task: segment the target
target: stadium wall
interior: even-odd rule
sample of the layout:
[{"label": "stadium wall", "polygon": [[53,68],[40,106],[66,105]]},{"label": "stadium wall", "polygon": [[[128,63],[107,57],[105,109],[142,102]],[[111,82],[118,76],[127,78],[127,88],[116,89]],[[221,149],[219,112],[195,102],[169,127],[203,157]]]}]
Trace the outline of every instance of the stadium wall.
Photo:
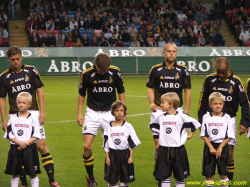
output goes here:
[{"label": "stadium wall", "polygon": [[[101,52],[108,53],[112,58],[112,65],[118,66],[122,70],[123,74],[147,74],[153,65],[163,62],[164,57],[162,48],[155,47],[133,48],[128,47],[110,48],[100,48],[96,47],[86,48],[21,48],[23,57],[23,63],[25,64],[34,65],[42,75],[68,75],[79,74],[87,68],[93,65],[95,55]],[[178,47],[178,53],[177,62],[186,66],[192,74],[207,74],[213,72],[216,59],[221,56],[227,57],[230,62],[231,70],[237,73],[250,73],[250,48],[246,47]],[[6,55],[8,48],[1,48],[0,53],[1,60],[0,73],[9,67]]]}]

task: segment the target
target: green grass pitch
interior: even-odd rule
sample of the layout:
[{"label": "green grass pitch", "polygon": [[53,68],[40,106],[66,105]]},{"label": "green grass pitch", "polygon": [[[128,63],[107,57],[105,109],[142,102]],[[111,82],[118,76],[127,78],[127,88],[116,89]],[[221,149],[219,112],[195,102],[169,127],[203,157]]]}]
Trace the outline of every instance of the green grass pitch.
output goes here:
[{"label": "green grass pitch", "polygon": [[[61,187],[77,187],[86,186],[86,179],[85,181],[86,172],[82,160],[82,139],[81,128],[77,125],[76,120],[78,89],[78,84],[79,76],[43,76],[42,78],[45,85],[44,89],[46,105],[46,113],[47,117],[45,127],[48,147],[55,163],[55,178]],[[127,121],[133,125],[142,143],[134,152],[135,173],[136,181],[130,184],[131,187],[155,187],[157,183],[152,175],[154,167],[154,146],[152,136],[148,126],[150,118],[149,104],[147,98],[147,89],[145,85],[147,77],[146,75],[137,76],[133,75],[125,75],[124,78],[126,93],[126,101],[128,108],[128,116]],[[235,148],[235,155],[236,170],[234,178],[236,182],[247,181],[246,185],[234,185],[237,186],[250,186],[250,148],[249,150],[250,140],[246,139],[246,134],[237,137],[237,145]],[[186,142],[186,147],[188,152],[190,165],[191,175],[186,179],[186,186],[193,187],[202,185],[187,185],[188,181],[204,181],[204,177],[201,174],[203,142],[199,137],[199,131],[197,131],[192,139]],[[94,142],[93,154],[95,159],[94,173],[100,187],[108,186],[104,179],[104,162],[105,154],[102,148],[102,140],[100,131]],[[11,176],[4,174],[9,146],[8,140],[2,138],[0,141],[0,187],[6,187],[10,186],[10,180]],[[192,75],[192,96],[190,116],[197,118],[197,111],[198,103],[201,87],[204,81],[205,75],[196,76]],[[41,165],[42,174],[39,175],[40,183],[41,187],[49,186],[46,173]],[[244,75],[239,75],[245,85],[248,76]],[[0,131],[0,136],[3,137],[3,131]],[[240,112],[237,118],[239,123]],[[216,180],[218,180],[218,176],[216,171]]]}]

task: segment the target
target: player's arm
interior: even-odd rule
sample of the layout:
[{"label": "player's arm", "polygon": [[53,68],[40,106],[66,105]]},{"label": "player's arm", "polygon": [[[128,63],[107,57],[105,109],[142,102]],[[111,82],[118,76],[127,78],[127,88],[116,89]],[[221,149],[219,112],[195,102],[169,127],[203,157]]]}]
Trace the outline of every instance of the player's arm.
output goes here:
[{"label": "player's arm", "polygon": [[121,102],[125,104],[126,102],[125,96],[125,92],[123,93],[118,94],[118,97]]},{"label": "player's arm", "polygon": [[[249,103],[245,90],[244,89],[243,83],[242,85],[240,80],[240,82],[238,94],[238,99],[240,103],[241,109],[241,118],[238,130],[239,131],[239,135],[240,135],[244,134],[249,126],[250,120],[249,116],[250,112]],[[240,85],[241,87],[243,89],[240,89]]]},{"label": "player's arm", "polygon": [[45,108],[45,104],[44,93],[42,87],[41,87],[36,90],[38,98],[39,106],[40,110],[39,121],[40,124],[44,124],[46,119]]},{"label": "player's arm", "polygon": [[185,101],[185,111],[183,111],[187,114],[189,114],[190,110],[191,100],[191,89],[190,88],[186,88],[184,89]]},{"label": "player's arm", "polygon": [[222,143],[221,143],[216,151],[216,159],[220,158],[221,157],[221,153],[223,148],[231,139],[232,138],[228,138],[224,139]]},{"label": "player's arm", "polygon": [[27,146],[26,142],[18,140],[15,138],[10,138],[11,141],[17,144],[23,149],[25,149]]},{"label": "player's arm", "polygon": [[156,112],[156,109],[157,107],[154,101],[155,101],[154,89],[152,88],[148,88],[148,100],[150,104],[150,108],[152,112]]},{"label": "player's arm", "polygon": [[205,136],[202,137],[202,138],[206,144],[209,148],[210,149],[210,153],[215,155],[216,153],[216,149],[214,149],[214,148],[209,140],[209,138]]},{"label": "player's arm", "polygon": [[6,98],[0,98],[0,111],[1,115],[2,127],[3,131],[6,131],[7,130],[7,126],[8,122],[6,119]]},{"label": "player's arm", "polygon": [[105,152],[106,158],[106,164],[109,165],[110,165],[110,163],[109,152]]},{"label": "player's arm", "polygon": [[133,162],[133,150],[135,149],[130,149],[130,156],[128,160],[128,164],[134,163]]},{"label": "player's arm", "polygon": [[202,124],[202,119],[204,115],[207,111],[208,102],[209,92],[208,83],[206,82],[208,82],[207,78],[206,78],[204,83],[202,87],[201,94],[200,92],[200,97],[198,109],[198,118],[200,123]]},{"label": "player's arm", "polygon": [[78,99],[78,105],[77,118],[77,122],[79,126],[83,126],[84,120],[84,118],[82,114],[82,111],[85,100],[85,97],[84,97],[79,94]]}]

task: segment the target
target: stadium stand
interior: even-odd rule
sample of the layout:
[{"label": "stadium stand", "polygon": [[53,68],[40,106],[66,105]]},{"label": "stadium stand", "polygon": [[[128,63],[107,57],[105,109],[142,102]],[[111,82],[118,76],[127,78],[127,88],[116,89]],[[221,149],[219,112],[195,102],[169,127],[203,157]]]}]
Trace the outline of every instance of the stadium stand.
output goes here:
[{"label": "stadium stand", "polygon": [[[125,30],[131,28],[131,23],[134,23],[137,30],[136,36],[138,40],[143,46],[147,46],[153,42],[157,43],[159,39],[159,35],[163,37],[165,42],[173,41],[180,47],[183,43],[181,41],[184,33],[186,33],[187,37],[185,46],[200,46],[198,39],[201,41],[205,38],[206,44],[203,46],[233,46],[238,44],[228,41],[232,40],[231,34],[233,33],[239,45],[248,44],[249,38],[245,42],[241,42],[239,37],[244,27],[250,28],[249,8],[244,8],[240,1],[230,1],[233,3],[218,4],[215,0],[211,7],[206,7],[202,1],[182,1],[181,4],[177,1],[168,1],[167,3],[154,3],[149,4],[139,3],[135,4],[131,1],[122,4],[118,1],[112,1],[109,4],[102,0],[100,4],[93,0],[89,1],[71,1],[61,0],[65,3],[60,4],[60,1],[54,1],[45,0],[32,3],[27,3],[27,1],[20,1],[23,13],[26,20],[25,28],[29,38],[30,46],[35,36],[40,44],[43,39],[42,29],[48,36],[51,32],[57,39],[60,33],[67,43],[68,35],[71,35],[74,43],[79,37],[84,45],[83,37],[86,32],[88,35],[89,43],[85,42],[85,45],[90,45],[95,37],[96,42],[100,42],[100,38],[104,37],[109,27],[116,38],[122,40],[126,47],[132,40],[132,36],[128,40],[128,36]],[[211,42],[210,33],[214,36],[214,42]],[[2,17],[6,17],[4,11],[0,11]],[[80,33],[74,36],[75,28]],[[0,26],[6,25],[1,19]],[[35,31],[38,35],[32,35]],[[195,38],[191,37],[194,33]],[[149,42],[147,38],[151,38]]]}]

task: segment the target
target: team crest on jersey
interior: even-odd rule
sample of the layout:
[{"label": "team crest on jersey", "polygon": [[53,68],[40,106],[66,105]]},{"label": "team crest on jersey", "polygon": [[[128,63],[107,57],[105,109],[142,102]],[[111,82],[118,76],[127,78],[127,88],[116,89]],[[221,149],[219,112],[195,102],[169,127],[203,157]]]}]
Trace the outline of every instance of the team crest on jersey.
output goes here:
[{"label": "team crest on jersey", "polygon": [[10,84],[13,84],[15,82],[12,80],[11,79]]},{"label": "team crest on jersey", "polygon": [[213,87],[212,90],[217,90],[217,88],[215,87]]},{"label": "team crest on jersey", "polygon": [[119,139],[115,139],[114,141],[115,145],[120,145],[121,144],[121,140]]},{"label": "team crest on jersey", "polygon": [[167,129],[166,127],[166,133],[169,134],[172,132],[172,128],[168,127]]},{"label": "team crest on jersey", "polygon": [[97,84],[98,82],[96,80],[92,83],[94,84]]},{"label": "team crest on jersey", "polygon": [[232,94],[233,93],[233,89],[231,85],[228,91],[228,93]]},{"label": "team crest on jersey", "polygon": [[213,135],[217,135],[218,133],[218,129],[213,129],[212,132]]},{"label": "team crest on jersey", "polygon": [[27,83],[30,79],[26,74],[25,79],[25,80]]},{"label": "team crest on jersey", "polygon": [[160,76],[160,79],[164,79],[164,77],[162,76]]},{"label": "team crest on jersey", "polygon": [[84,130],[87,130],[87,126],[84,126]]},{"label": "team crest on jersey", "polygon": [[17,132],[18,136],[22,136],[23,134],[23,130],[18,130]]},{"label": "team crest on jersey", "polygon": [[177,73],[175,77],[176,80],[180,79],[180,77],[178,73]]}]

